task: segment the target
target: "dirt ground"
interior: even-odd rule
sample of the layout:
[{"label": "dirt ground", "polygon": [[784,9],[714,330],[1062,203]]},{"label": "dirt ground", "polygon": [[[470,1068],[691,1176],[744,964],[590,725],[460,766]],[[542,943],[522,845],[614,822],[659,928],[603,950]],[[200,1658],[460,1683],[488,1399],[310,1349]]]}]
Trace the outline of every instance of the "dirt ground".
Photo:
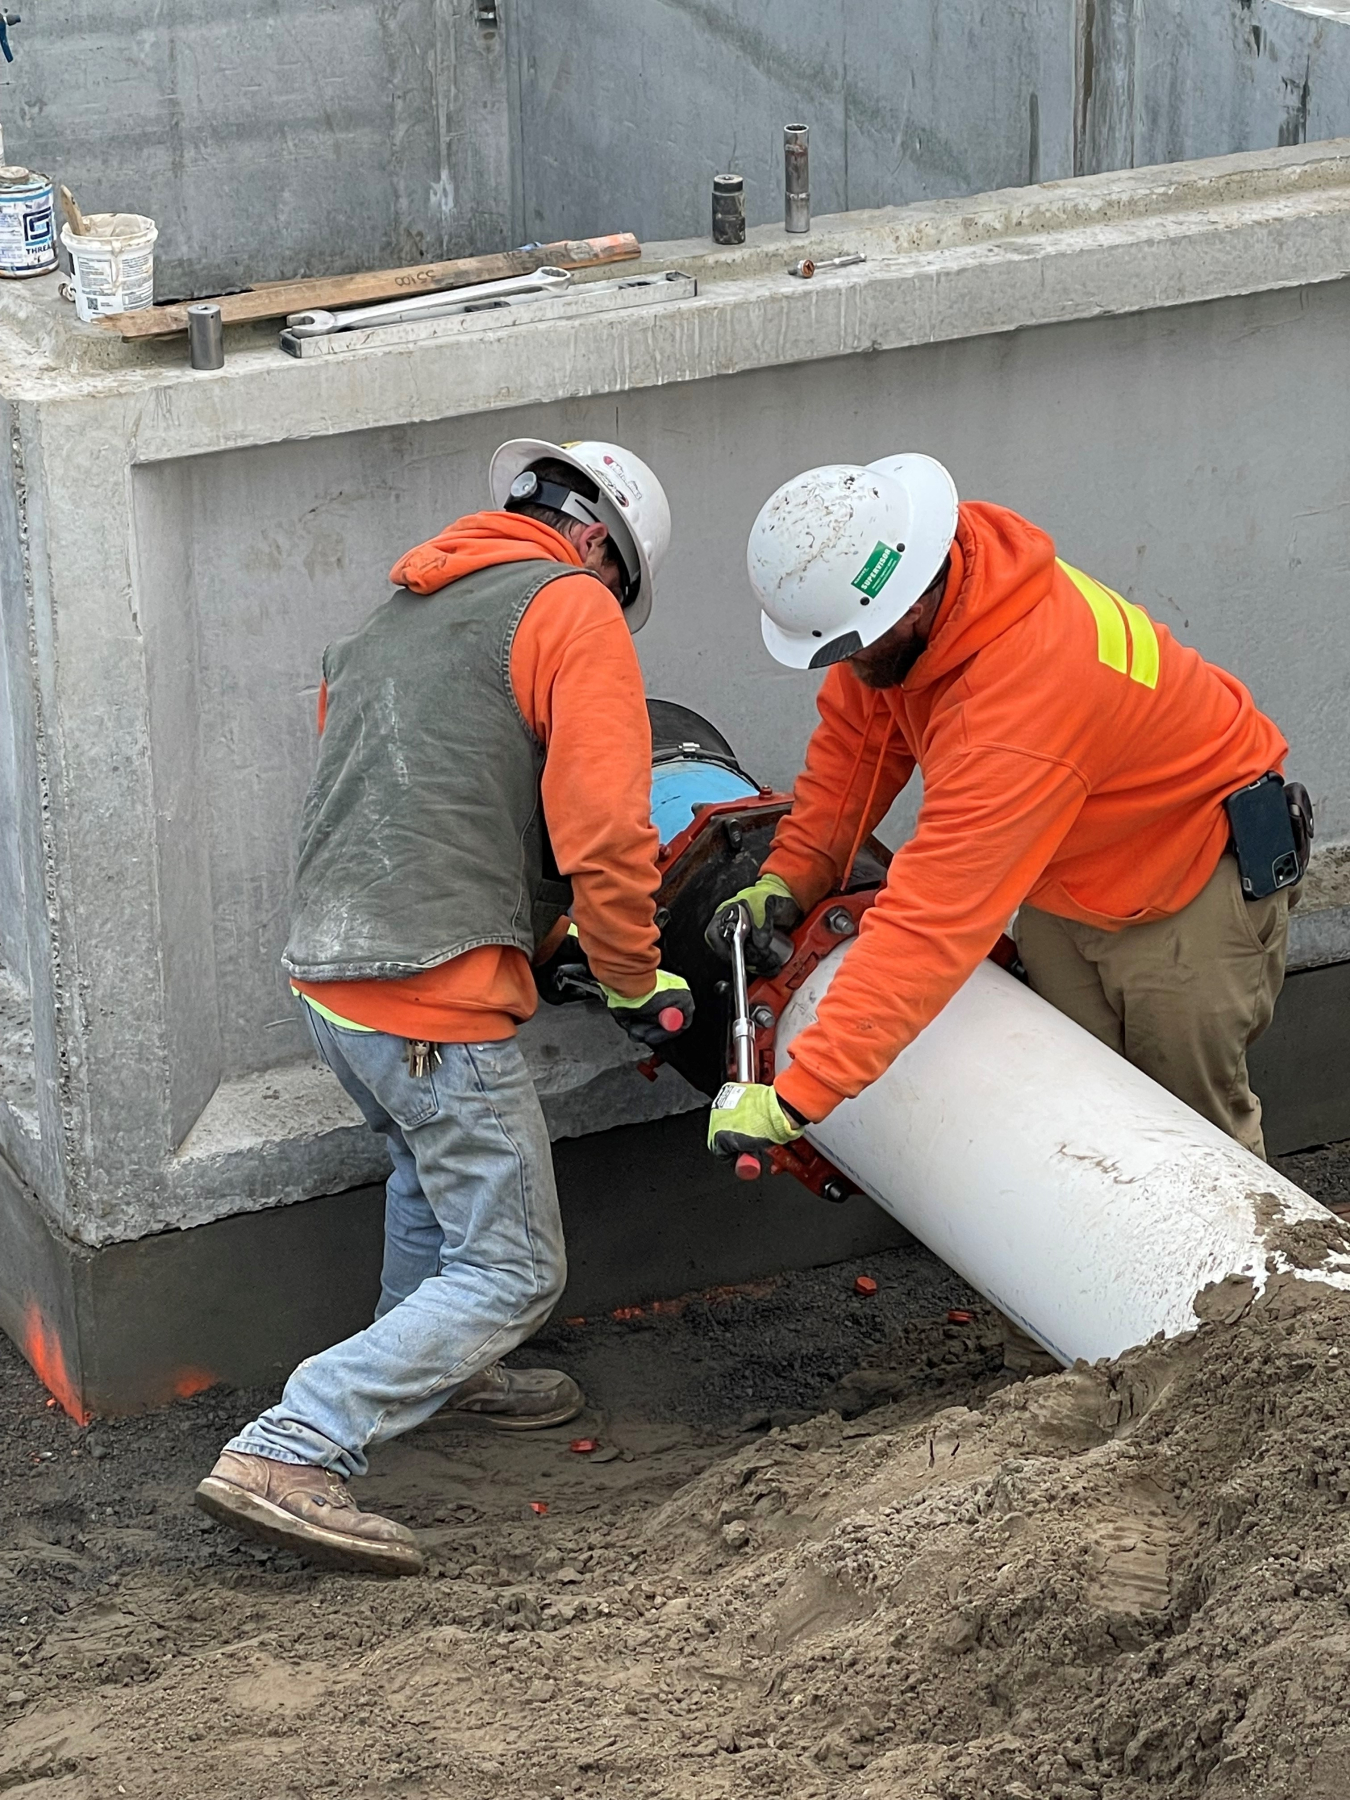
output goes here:
[{"label": "dirt ground", "polygon": [[[1325,1297],[1286,1318],[1273,1308],[1096,1366],[1025,1380],[1006,1369],[998,1319],[918,1247],[639,1315],[551,1327],[522,1360],[555,1360],[583,1380],[593,1409],[566,1429],[515,1439],[463,1424],[434,1425],[378,1452],[360,1499],[414,1525],[430,1553],[426,1575],[398,1582],[322,1571],[237,1539],[194,1511],[189,1494],[223,1438],[270,1396],[213,1391],[146,1418],[77,1428],[52,1406],[13,1351],[0,1358],[0,1794],[34,1800],[271,1800],[272,1796],[630,1797],[922,1800],[1345,1800],[1350,1794],[1350,1724],[1343,1698],[1350,1623],[1350,1296]],[[1350,1145],[1284,1167],[1330,1201],[1346,1192]]]}]

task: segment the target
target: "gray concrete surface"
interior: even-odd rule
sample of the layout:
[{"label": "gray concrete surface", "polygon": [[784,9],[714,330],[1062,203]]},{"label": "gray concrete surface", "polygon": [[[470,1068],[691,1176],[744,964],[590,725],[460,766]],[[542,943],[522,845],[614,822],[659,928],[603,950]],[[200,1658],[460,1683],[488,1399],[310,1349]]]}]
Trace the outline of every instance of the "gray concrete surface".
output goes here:
[{"label": "gray concrete surface", "polygon": [[782,221],[782,126],[790,119],[811,123],[815,211],[857,210],[1107,171],[1300,143],[1350,132],[1350,14],[1314,2],[1295,8],[1265,0],[1037,0],[1011,7],[971,0],[635,0],[619,12],[603,0],[573,0],[565,33],[549,0],[515,0],[506,37],[513,85],[514,165],[522,228],[531,236],[598,230],[614,195],[610,171],[625,169],[629,225],[645,238],[707,234],[711,174],[723,168],[744,173],[750,222]]},{"label": "gray concrete surface", "polygon": [[[315,684],[321,647],[381,598],[394,556],[482,500],[487,455],[507,435],[617,434],[651,459],[670,488],[676,528],[656,614],[639,642],[650,691],[692,704],[721,727],[761,779],[789,782],[811,723],[813,684],[767,659],[743,573],[744,535],[765,494],[807,463],[917,445],[946,459],[963,491],[1014,505],[1054,531],[1064,551],[1245,679],[1291,736],[1292,766],[1316,798],[1324,841],[1350,838],[1342,605],[1350,436],[1343,349],[1350,308],[1350,145],[1331,145],[821,221],[805,248],[864,247],[869,263],[805,285],[784,274],[781,234],[768,227],[737,252],[653,246],[650,264],[689,263],[703,284],[698,299],[573,324],[514,324],[312,364],[284,358],[268,332],[231,332],[225,369],[194,376],[179,347],[135,348],[73,324],[46,281],[0,292],[0,369],[11,457],[0,490],[0,581],[19,830],[5,877],[24,924],[7,942],[0,1147],[60,1233],[92,1247],[359,1185],[378,1174],[378,1156],[310,1055],[279,970],[296,816],[312,763]],[[594,1130],[690,1100],[641,1083],[607,1024],[550,1013],[531,1034],[558,1134]]]},{"label": "gray concrete surface", "polygon": [[503,34],[476,24],[474,0],[241,0],[227,7],[196,0],[154,6],[115,0],[93,8],[72,0],[48,0],[14,27],[15,61],[0,74],[0,108],[9,159],[46,171],[72,187],[86,210],[129,210],[157,220],[156,275],[160,297],[211,292],[278,277],[397,265],[504,246],[510,238],[511,174]]},{"label": "gray concrete surface", "polygon": [[187,0],[173,7],[50,0],[15,29],[16,61],[0,70],[0,108],[10,155],[72,184],[87,208],[144,211],[159,221],[158,284],[161,295],[205,292],[284,275],[376,267],[539,239],[631,228],[650,241],[707,233],[711,174],[729,166],[744,173],[751,223],[781,219],[781,126],[797,116],[812,124],[814,207],[819,214],[950,196],[1119,168],[1293,144],[1350,131],[1350,23],[1336,6],[1233,0],[1028,0],[1014,8],[977,0],[634,0],[620,8],[600,0],[498,0],[495,8],[467,0],[245,0],[230,9]]}]

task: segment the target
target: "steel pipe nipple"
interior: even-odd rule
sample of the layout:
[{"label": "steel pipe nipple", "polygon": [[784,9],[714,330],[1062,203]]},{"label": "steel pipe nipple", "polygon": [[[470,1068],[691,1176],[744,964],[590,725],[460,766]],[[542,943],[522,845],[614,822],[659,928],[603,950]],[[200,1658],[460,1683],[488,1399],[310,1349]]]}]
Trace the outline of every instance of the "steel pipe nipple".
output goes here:
[{"label": "steel pipe nipple", "polygon": [[785,182],[785,231],[792,233],[804,233],[810,230],[809,138],[809,127],[805,124],[789,124],[784,127]]}]

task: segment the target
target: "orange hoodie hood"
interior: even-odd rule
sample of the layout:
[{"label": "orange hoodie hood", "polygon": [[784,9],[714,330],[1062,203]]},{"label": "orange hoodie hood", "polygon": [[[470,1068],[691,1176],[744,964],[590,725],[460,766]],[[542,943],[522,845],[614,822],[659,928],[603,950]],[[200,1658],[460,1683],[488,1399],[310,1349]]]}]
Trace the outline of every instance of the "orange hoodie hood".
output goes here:
[{"label": "orange hoodie hood", "polygon": [[956,537],[951,550],[951,570],[929,644],[904,681],[904,688],[915,692],[944,677],[1008,629],[1045,598],[1050,591],[1055,565],[1055,547],[1049,535],[1011,511],[989,503],[965,502],[959,506]]},{"label": "orange hoodie hood", "polygon": [[523,515],[497,511],[485,511],[461,518],[430,540],[409,550],[396,563],[390,573],[390,581],[425,596],[479,569],[518,560],[550,560],[583,568],[582,559],[568,539],[546,524]]}]

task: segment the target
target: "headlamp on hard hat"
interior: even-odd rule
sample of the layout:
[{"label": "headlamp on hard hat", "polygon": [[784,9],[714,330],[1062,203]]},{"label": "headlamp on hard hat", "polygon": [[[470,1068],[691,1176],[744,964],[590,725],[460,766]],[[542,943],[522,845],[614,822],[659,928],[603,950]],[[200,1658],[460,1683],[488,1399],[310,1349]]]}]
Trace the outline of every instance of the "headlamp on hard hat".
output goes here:
[{"label": "headlamp on hard hat", "polygon": [[548,507],[584,524],[599,523],[606,526],[606,545],[609,553],[621,573],[620,605],[626,609],[636,599],[640,584],[640,570],[630,567],[623,550],[594,503],[578,490],[541,477],[534,469],[527,468],[514,478],[509,487],[508,511],[511,502],[527,502]]}]

